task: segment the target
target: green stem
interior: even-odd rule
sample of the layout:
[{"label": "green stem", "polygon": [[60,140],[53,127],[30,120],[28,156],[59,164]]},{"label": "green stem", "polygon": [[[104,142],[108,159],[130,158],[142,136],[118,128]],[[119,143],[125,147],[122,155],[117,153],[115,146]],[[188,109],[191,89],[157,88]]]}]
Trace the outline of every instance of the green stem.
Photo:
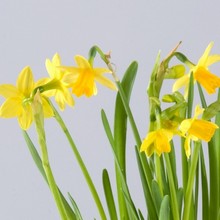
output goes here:
[{"label": "green stem", "polygon": [[49,159],[47,150],[46,139],[46,138],[44,126],[43,112],[41,104],[37,100],[33,105],[34,117],[36,128],[38,136],[38,143],[39,141],[42,157],[42,163],[48,182],[50,189],[52,193],[58,209],[62,220],[68,220],[67,215],[59,192],[50,166]]},{"label": "green stem", "polygon": [[195,178],[197,165],[198,161],[199,154],[201,146],[201,143],[199,142],[195,142],[194,146],[195,145],[193,154],[191,162],[191,164],[189,172],[189,177],[187,186],[186,191],[184,202],[184,207],[183,220],[189,220],[192,199],[193,187],[194,182]]},{"label": "green stem", "polygon": [[179,211],[178,206],[177,195],[175,187],[173,174],[171,165],[170,161],[169,156],[166,152],[164,155],[165,157],[167,172],[169,182],[171,198],[171,208],[173,216],[173,219],[178,220],[180,219]]},{"label": "green stem", "polygon": [[159,186],[160,192],[162,196],[164,195],[163,184],[162,176],[161,171],[161,164],[160,157],[157,155],[155,155],[155,159],[156,171],[156,178]]},{"label": "green stem", "polygon": [[80,167],[88,185],[93,197],[99,212],[100,216],[102,220],[107,220],[105,212],[95,187],[87,169],[73,140],[64,122],[55,108],[52,103],[50,103],[52,108],[53,108],[55,118],[59,124],[67,138],[74,153],[78,163]]}]

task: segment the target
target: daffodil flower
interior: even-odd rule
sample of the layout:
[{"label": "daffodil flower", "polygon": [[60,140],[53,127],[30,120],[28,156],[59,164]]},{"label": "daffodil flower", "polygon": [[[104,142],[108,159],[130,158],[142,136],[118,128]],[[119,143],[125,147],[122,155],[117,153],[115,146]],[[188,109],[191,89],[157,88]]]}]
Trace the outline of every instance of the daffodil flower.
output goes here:
[{"label": "daffodil flower", "polygon": [[203,141],[209,142],[214,134],[215,130],[219,127],[217,125],[211,122],[201,119],[197,119],[199,115],[203,113],[204,109],[201,108],[197,105],[195,109],[195,113],[193,118],[189,119],[186,119],[182,121],[179,128],[181,132],[186,139],[185,140],[184,146],[186,154],[186,155],[189,159],[189,157],[191,153],[190,143],[192,139],[194,141],[205,140]]},{"label": "daffodil flower", "polygon": [[213,42],[211,42],[206,49],[204,53],[195,66],[192,65],[190,69],[189,74],[187,74],[183,76],[176,81],[173,86],[173,91],[178,91],[181,87],[185,86],[185,98],[188,94],[188,92],[190,73],[192,73],[193,73],[194,80],[199,82],[204,88],[207,92],[209,94],[211,94],[215,92],[216,88],[220,88],[220,77],[217,76],[212,73],[208,70],[208,67],[213,64],[220,61],[220,55],[209,55],[210,51],[213,46]]},{"label": "daffodil flower", "polygon": [[112,89],[116,90],[116,86],[115,85],[112,81],[102,75],[105,73],[110,73],[112,72],[108,69],[104,68],[95,68],[91,65],[87,59],[82,56],[78,55],[77,54],[74,58],[74,59],[77,65],[77,67],[69,67],[63,66],[62,69],[70,73],[65,74],[64,79],[64,81],[72,87],[72,91],[75,95],[79,97],[80,96],[85,95],[88,97],[92,96],[97,94],[97,89],[95,81],[96,81],[103,85]]},{"label": "daffodil flower", "polygon": [[[33,113],[31,105],[32,100],[31,99],[31,95],[33,91],[36,87],[36,85],[34,82],[33,75],[31,69],[27,65],[20,73],[17,79],[17,81],[16,86],[9,84],[4,84],[0,85],[0,95],[1,95],[6,99],[4,103],[1,105],[0,110],[0,116],[4,118],[10,118],[17,117],[18,119],[19,124],[22,129],[27,130],[30,126],[33,120]],[[42,97],[42,102],[44,114],[45,117],[52,117],[53,115],[53,111],[50,106],[45,97],[43,95]]]},{"label": "daffodil flower", "polygon": [[50,77],[50,78],[41,79],[37,84],[43,87],[43,94],[50,97],[50,96],[54,96],[57,103],[60,109],[63,110],[65,109],[65,105],[66,103],[70,106],[74,106],[74,101],[72,96],[68,88],[68,86],[63,80],[66,73],[58,67],[62,66],[61,65],[61,60],[59,54],[56,53],[53,57],[51,62],[49,59],[46,59],[45,65],[47,70]]},{"label": "daffodil flower", "polygon": [[164,152],[170,152],[171,149],[170,144],[171,139],[172,141],[173,136],[173,132],[167,129],[161,128],[160,129],[148,133],[146,137],[143,141],[141,146],[140,149],[141,153],[143,150],[148,155],[146,156],[151,156],[155,151],[159,156]]}]

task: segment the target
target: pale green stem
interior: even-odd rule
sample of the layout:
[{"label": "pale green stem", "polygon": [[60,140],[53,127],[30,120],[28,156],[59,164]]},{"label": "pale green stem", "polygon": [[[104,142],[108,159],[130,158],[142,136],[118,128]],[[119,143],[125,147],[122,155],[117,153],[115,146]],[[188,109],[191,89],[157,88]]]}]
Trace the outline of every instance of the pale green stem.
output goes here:
[{"label": "pale green stem", "polygon": [[59,124],[67,138],[74,153],[78,163],[80,167],[88,185],[91,192],[94,200],[98,209],[100,216],[102,220],[106,220],[106,213],[105,215],[104,209],[101,202],[96,189],[91,178],[87,169],[76,146],[66,126],[64,122],[55,108],[51,102],[50,104],[53,109],[55,118]]},{"label": "pale green stem", "polygon": [[39,141],[42,157],[42,164],[47,177],[48,183],[52,193],[58,209],[62,220],[68,220],[66,212],[60,196],[53,174],[49,163],[49,159],[47,150],[45,132],[44,127],[41,118],[40,113],[38,114],[34,114],[35,123],[38,136],[38,143]]},{"label": "pale green stem", "polygon": [[162,197],[164,193],[163,192],[163,183],[161,171],[161,164],[160,157],[157,155],[155,155],[156,172],[156,177],[160,190]]},{"label": "pale green stem", "polygon": [[179,211],[178,207],[177,196],[176,188],[175,187],[173,174],[170,161],[169,156],[166,152],[164,155],[166,163],[167,172],[169,183],[171,198],[171,208],[173,216],[173,219],[178,220],[180,219]]},{"label": "pale green stem", "polygon": [[197,165],[198,161],[199,154],[201,146],[201,143],[199,142],[194,142],[194,149],[192,157],[191,164],[189,172],[189,177],[187,186],[186,191],[184,202],[184,209],[183,216],[183,220],[189,220],[191,205],[192,200],[193,186],[195,178]]}]

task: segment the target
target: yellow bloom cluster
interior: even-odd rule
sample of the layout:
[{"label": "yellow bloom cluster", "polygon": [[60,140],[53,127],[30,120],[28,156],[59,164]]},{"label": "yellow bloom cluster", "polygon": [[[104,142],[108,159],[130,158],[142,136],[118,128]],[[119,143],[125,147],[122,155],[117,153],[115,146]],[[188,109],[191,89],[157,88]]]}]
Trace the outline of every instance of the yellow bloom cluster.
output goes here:
[{"label": "yellow bloom cluster", "polygon": [[[191,140],[196,141],[202,140],[208,142],[210,141],[218,127],[217,125],[209,121],[202,119],[198,119],[198,116],[203,113],[204,109],[200,108],[198,104],[195,108],[194,118],[190,118],[182,119],[178,126],[175,129],[167,127],[160,126],[153,130],[151,129],[142,143],[140,150],[146,152],[147,156],[151,156],[155,152],[159,155],[164,152],[170,152],[171,149],[170,142],[175,134],[185,138],[185,142],[184,146],[186,155],[189,159],[191,152],[190,144]],[[220,88],[220,78],[209,71],[208,67],[213,64],[220,61],[220,55],[209,55],[210,51],[213,46],[213,42],[211,42],[206,49],[204,53],[196,65],[190,62],[186,62],[190,69],[188,74],[185,74],[178,79],[176,81],[173,86],[173,92],[175,92],[184,86],[185,88],[184,96],[187,100],[190,81],[190,74],[194,74],[193,75],[194,84],[196,81],[208,92],[206,93],[211,94],[215,92],[217,88]],[[162,124],[161,122],[158,124]]]},{"label": "yellow bloom cluster", "polygon": [[71,67],[63,66],[59,55],[55,54],[52,60],[46,59],[46,68],[50,77],[41,79],[36,82],[35,83],[32,71],[30,67],[25,67],[20,73],[17,79],[16,86],[9,84],[4,84],[0,85],[0,94],[6,99],[0,108],[0,117],[7,118],[17,117],[20,127],[25,130],[29,128],[33,121],[32,101],[37,91],[40,91],[42,100],[42,104],[44,113],[44,117],[53,117],[53,111],[48,101],[48,98],[54,96],[56,102],[61,110],[65,110],[65,105],[74,106],[74,100],[70,91],[69,88],[72,88],[72,93],[78,96],[86,95],[88,97],[97,94],[96,81],[112,89],[116,89],[116,85],[102,74],[112,72],[108,69],[104,68],[94,68],[87,59],[82,56],[76,55],[75,58],[76,66]]}]

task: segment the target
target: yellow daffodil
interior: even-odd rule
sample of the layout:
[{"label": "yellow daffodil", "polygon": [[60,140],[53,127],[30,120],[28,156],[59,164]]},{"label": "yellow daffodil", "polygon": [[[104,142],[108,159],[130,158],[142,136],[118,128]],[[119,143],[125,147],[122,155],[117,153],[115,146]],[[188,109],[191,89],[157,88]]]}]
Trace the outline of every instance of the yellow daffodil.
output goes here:
[{"label": "yellow daffodil", "polygon": [[[188,72],[193,73],[194,80],[199,82],[209,94],[211,94],[215,92],[216,88],[220,88],[220,77],[217,76],[212,73],[208,70],[208,67],[213,64],[220,61],[220,55],[209,55],[210,51],[213,46],[213,42],[211,42],[206,49],[204,53],[195,66],[191,66],[190,71]],[[176,91],[182,87],[185,86],[185,95],[186,97],[188,93],[189,79],[190,74],[186,74],[180,78],[174,83],[173,87],[173,91]]]},{"label": "yellow daffodil", "polygon": [[[0,85],[0,95],[1,95],[6,99],[4,103],[1,105],[0,110],[0,116],[4,118],[8,118],[17,117],[18,119],[19,124],[22,129],[27,130],[30,126],[33,120],[33,114],[31,106],[31,95],[32,91],[36,88],[36,86],[34,82],[33,75],[31,70],[30,67],[25,67],[20,73],[17,79],[17,81],[16,86],[9,84],[4,84]],[[49,117],[53,116],[53,111],[45,98],[42,95],[42,103],[45,117]]]},{"label": "yellow daffodil", "polygon": [[151,156],[155,151],[159,156],[164,152],[170,152],[171,148],[170,145],[170,141],[171,141],[174,133],[169,130],[161,128],[155,131],[149,132],[146,137],[143,141],[141,146],[140,149],[141,153],[143,150],[148,155],[146,156]]},{"label": "yellow daffodil", "polygon": [[205,120],[199,119],[197,119],[198,115],[202,114],[203,110],[198,106],[196,106],[195,110],[195,114],[193,118],[189,119],[186,119],[182,121],[179,128],[181,132],[186,139],[184,145],[186,155],[189,159],[190,153],[191,155],[190,141],[192,140],[196,141],[203,140],[207,142],[209,142],[214,134],[215,130],[219,127],[217,125],[211,122]]},{"label": "yellow daffodil", "polygon": [[64,71],[59,68],[57,68],[61,66],[61,60],[59,54],[56,53],[53,57],[51,62],[49,59],[46,59],[46,63],[45,63],[47,71],[48,71],[50,78],[42,79],[38,82],[38,86],[43,86],[44,90],[43,94],[47,95],[48,96],[54,96],[57,103],[60,109],[63,110],[65,109],[65,103],[66,103],[70,106],[74,106],[74,101],[72,96],[68,88],[66,83],[63,81],[65,73],[65,71]]},{"label": "yellow daffodil", "polygon": [[79,97],[80,96],[85,95],[88,97],[92,96],[97,94],[97,88],[95,82],[96,81],[102,84],[103,85],[115,90],[116,90],[116,87],[114,83],[107,78],[102,75],[105,73],[110,73],[112,72],[108,69],[104,68],[95,68],[91,65],[87,59],[82,56],[78,55],[77,54],[74,58],[74,59],[77,65],[77,67],[63,67],[63,69],[70,73],[65,74],[64,81],[72,87],[72,91],[75,95]]}]

